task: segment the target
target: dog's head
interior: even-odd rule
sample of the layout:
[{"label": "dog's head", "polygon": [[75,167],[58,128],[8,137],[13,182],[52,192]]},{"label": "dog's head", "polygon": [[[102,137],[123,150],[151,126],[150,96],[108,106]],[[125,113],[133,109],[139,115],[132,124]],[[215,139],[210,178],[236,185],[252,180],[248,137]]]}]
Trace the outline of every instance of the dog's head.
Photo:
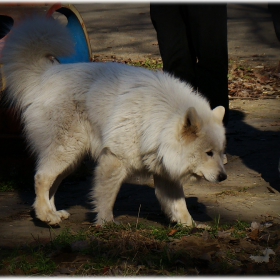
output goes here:
[{"label": "dog's head", "polygon": [[175,177],[179,177],[182,183],[184,182],[193,175],[196,177],[202,177],[211,182],[221,182],[227,178],[226,172],[224,168],[223,160],[225,145],[225,130],[222,122],[225,111],[224,107],[220,106],[212,110],[210,115],[206,118],[202,119],[194,107],[190,107],[187,111],[184,119],[180,126],[177,139],[177,144],[173,144],[173,156],[170,155],[164,158],[165,164],[170,171],[171,176],[175,173]]},{"label": "dog's head", "polygon": [[192,148],[192,155],[195,165],[194,163],[193,173],[198,176],[203,177],[208,181],[213,182],[221,182],[227,178],[226,172],[224,168],[223,159],[226,141],[225,138],[225,130],[222,123],[225,111],[224,107],[220,106],[212,110],[212,114],[207,121],[203,121],[194,108],[189,108],[186,117],[183,133],[186,137],[185,141],[189,142],[187,134],[191,134],[193,138],[193,142],[189,143]]}]

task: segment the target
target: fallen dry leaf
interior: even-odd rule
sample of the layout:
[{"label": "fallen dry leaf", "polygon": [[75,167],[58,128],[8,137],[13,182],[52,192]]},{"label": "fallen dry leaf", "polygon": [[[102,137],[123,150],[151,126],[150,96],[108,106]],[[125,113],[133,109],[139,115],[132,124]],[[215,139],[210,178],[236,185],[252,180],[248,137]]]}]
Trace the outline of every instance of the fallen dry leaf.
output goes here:
[{"label": "fallen dry leaf", "polygon": [[172,229],[168,234],[168,236],[173,236],[179,231],[176,229]]},{"label": "fallen dry leaf", "polygon": [[249,238],[252,240],[257,241],[259,240],[259,229],[255,229],[249,234]]}]

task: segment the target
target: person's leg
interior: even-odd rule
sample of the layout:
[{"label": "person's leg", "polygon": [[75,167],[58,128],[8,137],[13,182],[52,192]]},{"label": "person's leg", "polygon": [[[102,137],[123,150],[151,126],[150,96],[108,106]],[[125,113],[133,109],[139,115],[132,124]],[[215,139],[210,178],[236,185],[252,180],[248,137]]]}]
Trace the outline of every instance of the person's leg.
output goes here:
[{"label": "person's leg", "polygon": [[275,31],[277,38],[280,42],[280,4],[278,3],[275,4],[271,3],[269,5],[268,3],[268,8],[271,13],[272,18]]},{"label": "person's leg", "polygon": [[157,37],[161,56],[163,61],[163,70],[174,75],[176,77],[188,82],[194,86],[196,86],[195,75],[195,56],[192,55],[192,51],[189,47],[189,43],[186,35],[187,33],[186,27],[182,17],[182,10],[188,7],[184,5],[172,4],[150,4],[150,14],[152,22],[157,33]]},{"label": "person's leg", "polygon": [[227,36],[227,8],[226,4],[212,4],[194,5],[188,4],[188,14],[184,16],[185,20],[190,24],[192,40],[197,59],[196,68],[196,74],[198,87],[198,91],[208,98],[209,101],[212,108],[221,105],[225,107],[226,111],[224,119],[224,124],[227,124],[228,120],[229,103],[228,94],[228,59]]}]

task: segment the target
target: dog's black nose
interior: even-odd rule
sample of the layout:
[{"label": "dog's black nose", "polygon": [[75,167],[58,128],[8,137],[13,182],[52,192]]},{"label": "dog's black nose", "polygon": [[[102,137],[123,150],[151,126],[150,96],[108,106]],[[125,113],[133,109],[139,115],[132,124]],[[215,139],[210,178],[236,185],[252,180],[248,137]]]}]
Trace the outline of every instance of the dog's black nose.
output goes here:
[{"label": "dog's black nose", "polygon": [[226,180],[227,178],[227,174],[222,172],[221,172],[218,177],[218,181],[220,182]]}]

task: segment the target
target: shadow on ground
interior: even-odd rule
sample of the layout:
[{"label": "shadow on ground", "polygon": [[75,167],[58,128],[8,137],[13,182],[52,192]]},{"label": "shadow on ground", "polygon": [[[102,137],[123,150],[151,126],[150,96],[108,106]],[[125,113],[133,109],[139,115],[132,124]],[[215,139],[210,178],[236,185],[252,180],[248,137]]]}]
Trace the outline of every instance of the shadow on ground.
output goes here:
[{"label": "shadow on ground", "polygon": [[[238,110],[230,110],[230,117],[231,120],[228,128],[227,137],[227,153],[233,156],[239,157],[244,165],[260,174],[260,176],[274,188],[280,192],[280,184],[278,166],[279,157],[280,131],[270,130],[261,130],[257,129],[253,126],[249,125],[244,121],[245,117],[245,113]],[[265,120],[259,119],[259,121],[265,128],[277,123],[265,123]]]}]

